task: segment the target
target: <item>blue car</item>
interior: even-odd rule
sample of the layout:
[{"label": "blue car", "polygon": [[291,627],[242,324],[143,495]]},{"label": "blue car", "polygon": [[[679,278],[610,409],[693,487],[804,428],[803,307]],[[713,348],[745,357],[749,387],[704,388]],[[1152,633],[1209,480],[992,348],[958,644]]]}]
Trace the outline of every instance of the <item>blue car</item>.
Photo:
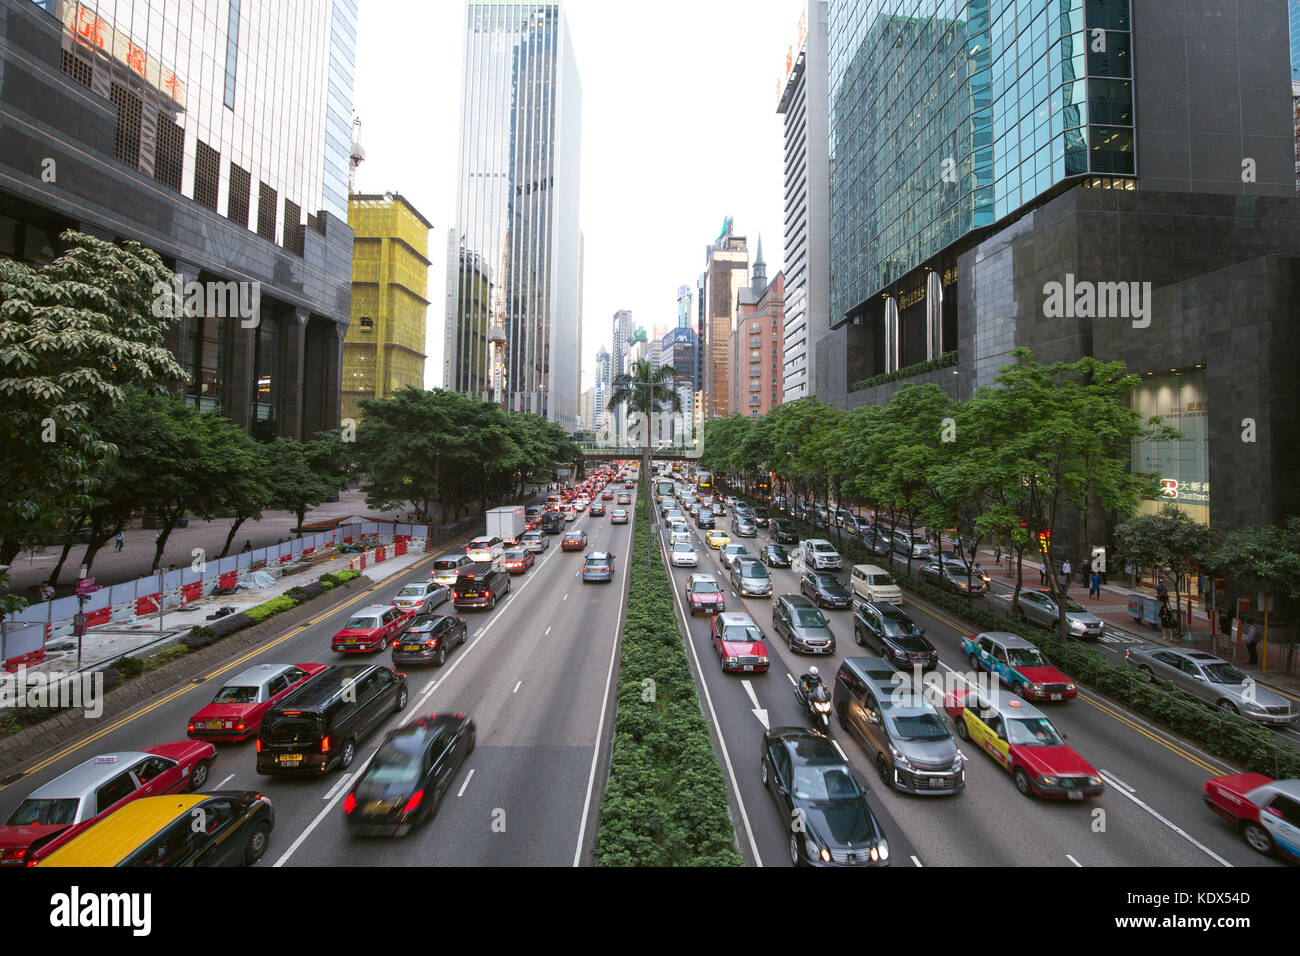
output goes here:
[{"label": "blue car", "polygon": [[586,557],[581,572],[581,578],[583,582],[594,581],[600,581],[611,582],[613,578],[615,555],[605,552],[589,552]]}]

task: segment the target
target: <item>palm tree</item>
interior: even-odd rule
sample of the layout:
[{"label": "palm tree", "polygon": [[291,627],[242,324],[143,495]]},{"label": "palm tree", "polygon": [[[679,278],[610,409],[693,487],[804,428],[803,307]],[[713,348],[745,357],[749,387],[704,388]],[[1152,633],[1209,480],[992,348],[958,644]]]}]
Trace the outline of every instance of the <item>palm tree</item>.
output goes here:
[{"label": "palm tree", "polygon": [[645,438],[641,474],[643,478],[649,475],[651,451],[650,415],[661,406],[670,404],[672,412],[681,411],[681,400],[674,388],[675,369],[668,364],[655,369],[649,360],[634,361],[631,373],[621,373],[612,379],[611,390],[605,404],[606,410],[625,405],[630,413],[643,413],[647,419],[647,434]]}]

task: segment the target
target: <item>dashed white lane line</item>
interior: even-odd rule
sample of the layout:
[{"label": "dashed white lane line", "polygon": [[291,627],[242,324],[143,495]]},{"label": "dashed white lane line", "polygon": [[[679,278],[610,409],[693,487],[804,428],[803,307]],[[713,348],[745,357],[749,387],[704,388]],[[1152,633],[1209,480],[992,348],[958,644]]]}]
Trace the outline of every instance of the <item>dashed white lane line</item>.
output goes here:
[{"label": "dashed white lane line", "polygon": [[1098,771],[1103,779],[1115,786],[1115,792],[1144,810],[1150,815],[1181,836],[1194,846],[1225,867],[1231,867],[1232,864],[1201,843],[1181,828],[1127,791],[1105,771]]},{"label": "dashed white lane line", "polygon": [[1077,861],[1071,854],[1066,854],[1066,858],[1076,867],[1082,868],[1082,864]]},{"label": "dashed white lane line", "polygon": [[544,631],[544,636],[548,635],[551,631],[551,626],[548,626],[545,632]]},{"label": "dashed white lane line", "polygon": [[847,756],[838,742],[833,737],[831,741],[834,746],[836,750],[845,761],[847,764],[848,760]]},{"label": "dashed white lane line", "polygon": [[1103,774],[1117,785],[1131,793],[1136,793],[1135,788],[1116,777],[1109,771],[1102,771]]},{"label": "dashed white lane line", "polygon": [[568,594],[567,592],[563,597],[562,600],[567,600]]},{"label": "dashed white lane line", "polygon": [[793,686],[798,686],[795,680],[791,674],[788,671],[786,675],[789,680]]},{"label": "dashed white lane line", "polygon": [[333,788],[332,787],[322,799],[326,801],[330,800],[347,785],[352,776],[352,773],[344,773],[340,778]]},{"label": "dashed white lane line", "polygon": [[468,774],[465,780],[457,794],[457,797],[462,797],[475,771],[474,769],[470,769]]},{"label": "dashed white lane line", "polygon": [[916,867],[923,867],[923,865],[919,859],[913,854],[910,858]]},{"label": "dashed white lane line", "polygon": [[515,686],[513,690],[512,689],[512,694],[516,693],[520,687],[522,683],[521,679]]},{"label": "dashed white lane line", "polygon": [[233,772],[220,782],[214,789],[218,790],[223,789],[228,782],[236,776]]}]

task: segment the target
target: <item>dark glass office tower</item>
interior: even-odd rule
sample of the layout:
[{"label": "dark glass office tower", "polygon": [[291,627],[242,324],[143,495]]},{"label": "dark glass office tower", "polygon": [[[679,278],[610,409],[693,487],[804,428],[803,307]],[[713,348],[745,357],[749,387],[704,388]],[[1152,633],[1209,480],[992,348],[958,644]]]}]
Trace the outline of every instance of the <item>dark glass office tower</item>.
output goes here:
[{"label": "dark glass office tower", "polygon": [[538,413],[562,424],[570,433],[578,428],[580,264],[578,214],[581,91],[568,30],[560,4],[528,2],[469,2],[467,12],[456,226],[449,238],[444,385],[449,389],[501,402],[508,410]]},{"label": "dark glass office tower", "polygon": [[255,324],[227,314],[197,314],[179,320],[168,341],[189,378],[179,389],[198,409],[216,409],[260,437],[306,436],[339,423],[342,336],[349,320],[352,233],[345,220],[357,0],[42,0],[0,0],[0,255],[40,264],[58,255],[58,234],[70,227],[111,240],[132,239],[156,250],[186,283],[258,283],[261,301]]}]

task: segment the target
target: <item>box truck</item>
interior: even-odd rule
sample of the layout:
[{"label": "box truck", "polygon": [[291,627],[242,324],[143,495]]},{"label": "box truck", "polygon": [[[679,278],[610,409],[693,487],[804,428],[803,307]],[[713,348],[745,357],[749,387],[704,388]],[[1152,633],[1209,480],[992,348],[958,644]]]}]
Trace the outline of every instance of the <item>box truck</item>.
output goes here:
[{"label": "box truck", "polygon": [[487,525],[486,532],[489,537],[498,537],[508,545],[514,545],[518,543],[524,532],[526,523],[525,506],[513,506],[501,507],[487,511]]}]

